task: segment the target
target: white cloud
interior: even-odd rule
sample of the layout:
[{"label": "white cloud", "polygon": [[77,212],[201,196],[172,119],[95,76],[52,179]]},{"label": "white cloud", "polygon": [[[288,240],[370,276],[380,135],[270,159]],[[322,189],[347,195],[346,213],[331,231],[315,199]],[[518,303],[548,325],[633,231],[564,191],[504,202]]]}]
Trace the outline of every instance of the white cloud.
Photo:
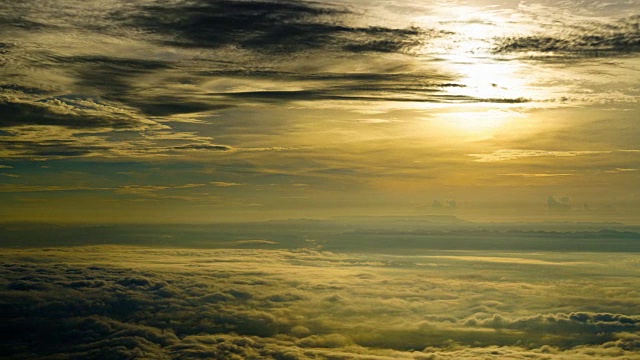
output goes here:
[{"label": "white cloud", "polygon": [[246,185],[246,184],[230,182],[217,181],[209,183],[218,187],[228,187],[241,186]]}]

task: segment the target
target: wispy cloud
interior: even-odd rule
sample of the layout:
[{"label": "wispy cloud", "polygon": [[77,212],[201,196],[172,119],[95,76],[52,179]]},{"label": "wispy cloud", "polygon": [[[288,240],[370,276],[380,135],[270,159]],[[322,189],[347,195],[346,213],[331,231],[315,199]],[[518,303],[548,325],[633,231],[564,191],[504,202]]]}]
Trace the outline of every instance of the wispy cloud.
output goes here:
[{"label": "wispy cloud", "polygon": [[640,51],[640,17],[636,15],[612,23],[608,22],[584,21],[564,26],[557,30],[552,29],[548,32],[535,35],[517,36],[500,39],[494,50],[498,53],[510,53],[525,52],[531,54],[538,54],[542,56],[556,56],[581,58],[586,57],[611,56],[628,54]]},{"label": "wispy cloud", "polygon": [[613,169],[604,171],[606,173],[632,173],[640,171],[640,169],[634,168],[617,168]]},{"label": "wispy cloud", "polygon": [[205,186],[205,184],[162,185],[124,185],[116,187],[71,186],[55,185],[36,185],[14,184],[0,184],[0,193],[29,193],[40,192],[44,193],[49,192],[84,192],[88,191],[93,192],[110,192],[120,195],[134,196],[140,198],[167,199],[193,200],[202,199],[188,194],[174,194],[173,192],[177,190],[191,189]]},{"label": "wispy cloud", "polygon": [[168,190],[183,189],[187,189],[199,187],[206,185],[204,184],[184,184],[182,185],[129,185],[121,186],[115,189],[116,193],[129,194],[142,194],[147,195],[159,191]]},{"label": "wispy cloud", "polygon": [[212,2],[199,0],[190,2],[160,3],[139,6],[112,13],[112,18],[124,24],[143,29],[161,36],[161,41],[167,44],[185,47],[206,47],[216,49],[227,47],[235,47],[268,54],[285,54],[316,49],[355,52],[395,52],[408,51],[430,37],[438,34],[417,28],[398,29],[379,27],[355,27],[343,24],[339,18],[352,14],[348,8],[300,1],[279,2],[275,1],[231,1],[227,0]]},{"label": "wispy cloud", "polygon": [[94,187],[82,186],[69,186],[47,185],[34,185],[12,184],[0,184],[0,192],[5,193],[11,193],[34,192],[51,192],[74,191],[109,191],[113,188]]},{"label": "wispy cloud", "polygon": [[98,129],[98,131],[111,130],[133,130],[162,129],[168,127],[140,116],[133,109],[127,109],[112,103],[95,101],[91,99],[61,97],[32,101],[0,96],[0,110],[3,114],[0,124],[0,128],[15,126],[36,125],[61,126],[78,129]]},{"label": "wispy cloud", "polygon": [[535,178],[556,177],[569,176],[573,176],[576,174],[572,173],[506,173],[502,174],[497,175],[504,176],[524,177],[531,178]]},{"label": "wispy cloud", "polygon": [[611,151],[559,151],[537,150],[502,149],[486,154],[468,154],[468,156],[474,157],[476,162],[492,162],[514,160],[522,158],[539,157],[572,157],[586,155],[604,154],[611,153]]},{"label": "wispy cloud", "polygon": [[246,185],[246,184],[230,182],[217,181],[209,183],[218,187],[228,187],[241,186]]}]

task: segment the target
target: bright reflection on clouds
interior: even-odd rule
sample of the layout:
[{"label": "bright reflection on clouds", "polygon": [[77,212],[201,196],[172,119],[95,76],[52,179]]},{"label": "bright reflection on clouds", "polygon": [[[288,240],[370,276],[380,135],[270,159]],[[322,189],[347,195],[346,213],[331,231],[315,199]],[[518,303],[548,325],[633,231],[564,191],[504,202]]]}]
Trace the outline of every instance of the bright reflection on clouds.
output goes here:
[{"label": "bright reflection on clouds", "polygon": [[421,56],[438,61],[441,69],[453,75],[458,86],[447,87],[444,91],[448,96],[473,99],[475,101],[493,103],[491,107],[484,106],[480,109],[472,104],[449,107],[446,112],[437,116],[441,123],[431,122],[438,128],[445,128],[459,136],[473,140],[490,137],[497,131],[515,120],[526,116],[521,112],[508,111],[504,109],[516,107],[523,110],[545,106],[541,101],[549,100],[553,95],[550,91],[539,86],[543,81],[529,65],[515,59],[509,59],[493,54],[496,38],[531,31],[530,25],[514,21],[516,16],[512,11],[498,10],[496,6],[481,7],[451,6],[437,9],[434,14],[419,16],[415,20],[423,26],[428,26],[438,21],[450,32],[450,36],[435,39],[420,50]]},{"label": "bright reflection on clouds", "polygon": [[441,114],[437,117],[442,121],[442,127],[459,132],[462,135],[472,139],[489,137],[509,122],[515,119],[525,117],[520,113],[496,110],[485,110],[481,109],[478,111],[469,111],[453,112]]},{"label": "bright reflection on clouds", "polygon": [[479,99],[530,99],[533,94],[528,88],[530,82],[535,79],[522,77],[518,72],[520,70],[518,65],[513,63],[502,63],[480,59],[470,56],[460,57],[460,61],[456,61],[446,67],[460,76],[459,82],[465,86],[448,89],[448,92],[453,95],[463,95],[475,97]]}]

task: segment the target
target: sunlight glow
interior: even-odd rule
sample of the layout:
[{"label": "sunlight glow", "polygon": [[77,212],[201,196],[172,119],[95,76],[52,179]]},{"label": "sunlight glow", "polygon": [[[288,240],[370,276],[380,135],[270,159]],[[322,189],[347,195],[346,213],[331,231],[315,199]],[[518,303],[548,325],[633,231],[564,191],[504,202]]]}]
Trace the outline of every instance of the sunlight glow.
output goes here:
[{"label": "sunlight glow", "polygon": [[488,111],[481,110],[475,111],[454,112],[442,114],[438,117],[442,120],[442,124],[444,128],[456,131],[462,135],[473,138],[483,138],[490,137],[503,126],[517,117],[522,117],[525,115],[515,112],[495,110]]},{"label": "sunlight glow", "polygon": [[[494,53],[495,39],[509,33],[526,32],[524,28],[515,28],[508,15],[489,8],[467,8],[463,11],[448,9],[451,20],[443,23],[453,35],[445,39],[434,39],[424,51],[424,56],[435,56],[441,68],[451,74],[459,86],[453,86],[442,90],[454,99],[460,99],[461,105],[444,109],[435,116],[437,124],[430,115],[429,122],[434,130],[441,131],[450,137],[462,138],[473,141],[492,137],[516,119],[526,117],[527,109],[544,106],[539,100],[548,99],[550,94],[546,94],[537,84],[541,81],[538,74],[531,71],[531,65],[514,59],[507,61]],[[418,20],[426,24],[434,19],[424,17]],[[432,53],[434,48],[441,50],[436,54]],[[510,127],[512,132],[517,127]]]}]

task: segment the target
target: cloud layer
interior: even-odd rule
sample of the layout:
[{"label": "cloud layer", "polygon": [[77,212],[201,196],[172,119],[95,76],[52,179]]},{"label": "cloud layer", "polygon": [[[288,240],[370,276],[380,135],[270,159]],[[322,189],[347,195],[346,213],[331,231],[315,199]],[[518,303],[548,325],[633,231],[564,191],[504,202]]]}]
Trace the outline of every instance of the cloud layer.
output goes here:
[{"label": "cloud layer", "polygon": [[427,37],[428,33],[418,28],[397,29],[378,27],[354,27],[342,24],[340,17],[349,15],[353,12],[347,8],[299,1],[232,1],[227,0],[213,2],[205,1],[185,2],[169,5],[160,3],[136,7],[134,11],[119,12],[113,15],[116,19],[145,30],[166,37],[163,41],[173,45],[188,47],[204,47],[216,49],[229,46],[265,53],[286,54],[317,49],[358,52],[390,52],[407,51],[416,46]]},{"label": "cloud layer", "polygon": [[[542,262],[539,254],[520,253],[518,259],[502,253],[476,253],[460,267],[455,253],[442,253],[438,256],[397,256],[320,253],[313,250],[282,251],[270,250],[215,250],[159,249],[127,247],[78,247],[53,249],[3,250],[2,298],[5,310],[4,324],[12,329],[2,340],[5,354],[13,357],[68,358],[126,357],[185,358],[199,357],[304,359],[311,358],[441,359],[498,356],[514,358],[567,359],[595,356],[606,358],[630,358],[639,351],[640,318],[632,310],[640,305],[632,293],[637,283],[632,255],[574,254],[549,253]],[[595,270],[607,275],[606,281],[588,275]]]}]

